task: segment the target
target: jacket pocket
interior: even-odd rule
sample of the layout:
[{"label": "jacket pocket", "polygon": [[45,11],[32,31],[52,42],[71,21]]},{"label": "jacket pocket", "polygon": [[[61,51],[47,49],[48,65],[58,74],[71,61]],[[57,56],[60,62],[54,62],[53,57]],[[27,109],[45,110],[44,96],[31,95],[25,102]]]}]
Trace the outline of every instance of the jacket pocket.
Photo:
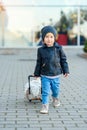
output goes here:
[{"label": "jacket pocket", "polygon": [[59,62],[55,62],[54,65],[56,68],[61,68],[61,66]]},{"label": "jacket pocket", "polygon": [[45,67],[46,63],[43,63],[42,66],[42,68]]}]

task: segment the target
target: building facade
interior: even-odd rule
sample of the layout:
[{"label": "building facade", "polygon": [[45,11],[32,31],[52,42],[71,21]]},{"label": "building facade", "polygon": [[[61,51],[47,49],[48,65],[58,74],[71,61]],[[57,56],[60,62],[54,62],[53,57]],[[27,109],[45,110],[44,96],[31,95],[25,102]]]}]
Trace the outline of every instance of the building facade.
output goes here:
[{"label": "building facade", "polygon": [[24,47],[37,46],[38,43],[40,38],[40,31],[43,26],[47,25],[51,25],[55,27],[57,31],[57,36],[56,41],[60,44],[64,46],[83,46],[85,41],[87,38],[87,33],[86,29],[87,25],[87,7],[86,5],[76,4],[73,5],[67,4],[62,5],[54,2],[54,4],[49,4],[34,3],[34,1],[32,0],[32,3],[26,3],[26,2],[22,4],[20,3],[15,4],[14,2],[12,3],[7,4],[5,0],[3,0],[3,5],[1,2],[0,5],[0,47]]}]

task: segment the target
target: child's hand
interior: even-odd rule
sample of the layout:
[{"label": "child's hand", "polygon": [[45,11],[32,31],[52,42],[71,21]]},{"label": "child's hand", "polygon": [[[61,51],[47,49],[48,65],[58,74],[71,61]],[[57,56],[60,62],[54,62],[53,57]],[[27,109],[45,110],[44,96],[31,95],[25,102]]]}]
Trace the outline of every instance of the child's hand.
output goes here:
[{"label": "child's hand", "polygon": [[36,76],[35,76],[34,75],[35,79],[40,78]]},{"label": "child's hand", "polygon": [[68,73],[66,73],[65,72],[64,77],[66,77],[70,74]]},{"label": "child's hand", "polygon": [[34,74],[32,75],[36,78],[35,79],[39,78],[39,76],[35,76]]}]

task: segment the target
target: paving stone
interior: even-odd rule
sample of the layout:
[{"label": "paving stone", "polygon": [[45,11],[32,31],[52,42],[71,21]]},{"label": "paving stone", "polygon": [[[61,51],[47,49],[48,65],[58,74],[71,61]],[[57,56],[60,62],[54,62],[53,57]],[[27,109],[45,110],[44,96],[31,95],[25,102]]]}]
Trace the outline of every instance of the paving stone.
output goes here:
[{"label": "paving stone", "polygon": [[[82,49],[81,48],[73,49],[75,50],[68,48],[64,48],[68,58],[70,69],[70,75],[67,79],[62,76],[61,77],[60,98],[61,106],[55,109],[52,105],[51,101],[50,99],[49,109],[49,113],[47,114],[40,114],[39,111],[41,108],[41,102],[30,102],[26,100],[25,102],[24,97],[24,86],[27,81],[28,83],[28,78],[27,80],[28,75],[32,74],[33,73],[36,61],[36,49],[29,50],[28,54],[23,53],[15,55],[0,55],[0,84],[0,130],[59,130],[86,130],[87,128],[87,78],[87,74],[85,73],[87,66],[87,61],[76,54],[81,53],[82,53]],[[34,59],[32,61],[28,60],[30,59]]]}]

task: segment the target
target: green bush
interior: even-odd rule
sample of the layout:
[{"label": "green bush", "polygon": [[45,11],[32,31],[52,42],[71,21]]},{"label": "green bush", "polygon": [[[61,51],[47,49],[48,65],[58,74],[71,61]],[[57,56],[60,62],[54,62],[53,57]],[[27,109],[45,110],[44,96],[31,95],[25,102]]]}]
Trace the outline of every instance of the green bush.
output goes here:
[{"label": "green bush", "polygon": [[87,54],[87,39],[84,44],[84,49],[83,47],[84,52],[86,52]]}]

